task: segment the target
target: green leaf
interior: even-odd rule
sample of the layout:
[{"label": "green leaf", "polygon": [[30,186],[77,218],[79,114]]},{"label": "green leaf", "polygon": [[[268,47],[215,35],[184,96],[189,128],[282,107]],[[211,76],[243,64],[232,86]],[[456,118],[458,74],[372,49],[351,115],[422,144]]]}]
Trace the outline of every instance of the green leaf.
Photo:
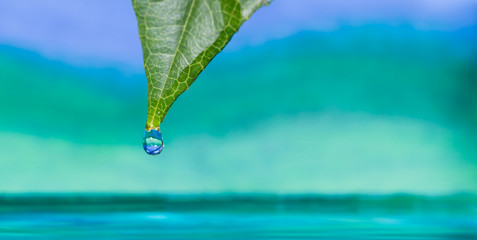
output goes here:
[{"label": "green leaf", "polygon": [[132,0],[138,22],[139,32],[143,50],[144,63],[148,85],[148,114],[146,126],[146,130],[158,129],[169,109],[178,96],[187,90],[212,59],[220,52],[243,23],[260,7],[269,2],[265,0]]}]

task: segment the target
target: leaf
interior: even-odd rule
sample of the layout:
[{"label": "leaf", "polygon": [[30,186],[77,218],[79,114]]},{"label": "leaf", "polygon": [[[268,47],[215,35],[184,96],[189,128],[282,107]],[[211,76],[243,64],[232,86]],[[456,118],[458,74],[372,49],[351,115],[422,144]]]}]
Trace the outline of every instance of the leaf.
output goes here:
[{"label": "leaf", "polygon": [[148,114],[146,126],[146,130],[158,129],[169,109],[178,96],[187,90],[212,59],[221,51],[243,23],[260,7],[268,2],[264,0],[131,0],[136,14],[143,51],[144,63],[148,86]]}]

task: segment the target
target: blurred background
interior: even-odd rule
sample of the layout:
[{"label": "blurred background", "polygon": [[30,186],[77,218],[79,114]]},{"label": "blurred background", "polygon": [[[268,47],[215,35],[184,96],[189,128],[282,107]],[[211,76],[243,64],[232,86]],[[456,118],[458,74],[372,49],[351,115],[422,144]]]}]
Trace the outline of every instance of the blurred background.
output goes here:
[{"label": "blurred background", "polygon": [[161,127],[167,145],[159,157],[151,157],[144,153],[141,143],[147,112],[147,89],[135,17],[130,0],[42,0],[2,0],[0,4],[0,193],[222,193],[226,192],[253,193],[387,194],[400,193],[439,195],[466,192],[477,194],[477,0],[332,0],[275,1],[260,10],[242,27],[222,53],[217,56],[195,82],[174,104]]}]

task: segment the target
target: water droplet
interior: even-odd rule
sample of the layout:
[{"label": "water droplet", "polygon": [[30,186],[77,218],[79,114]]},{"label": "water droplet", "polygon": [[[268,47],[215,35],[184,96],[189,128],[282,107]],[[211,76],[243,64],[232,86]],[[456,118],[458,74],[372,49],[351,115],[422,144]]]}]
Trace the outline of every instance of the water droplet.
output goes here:
[{"label": "water droplet", "polygon": [[143,147],[146,152],[150,155],[156,155],[160,154],[163,149],[164,145],[163,139],[162,135],[158,129],[151,129],[153,130],[149,130],[145,131],[143,139]]}]

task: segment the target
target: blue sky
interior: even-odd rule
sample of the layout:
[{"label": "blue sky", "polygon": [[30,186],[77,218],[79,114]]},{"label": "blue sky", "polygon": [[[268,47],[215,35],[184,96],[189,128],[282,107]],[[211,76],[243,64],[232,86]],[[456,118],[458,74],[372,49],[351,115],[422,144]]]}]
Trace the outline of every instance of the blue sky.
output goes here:
[{"label": "blue sky", "polygon": [[[35,51],[48,58],[64,61],[74,65],[97,66],[118,66],[131,69],[135,72],[142,72],[142,56],[133,9],[129,0],[67,0],[26,0],[22,1],[12,0],[2,0],[0,4],[0,44],[12,46]],[[349,1],[345,0],[302,0],[298,1],[284,0],[276,0],[267,7],[260,10],[245,24],[226,49],[226,51],[233,51],[249,45],[259,45],[271,40],[284,38],[302,31],[330,31],[346,25],[353,26],[372,23],[381,23],[395,25],[410,25],[421,30],[438,30],[443,31],[454,30],[472,25],[477,22],[477,0],[388,0],[384,1],[368,0]]]}]

